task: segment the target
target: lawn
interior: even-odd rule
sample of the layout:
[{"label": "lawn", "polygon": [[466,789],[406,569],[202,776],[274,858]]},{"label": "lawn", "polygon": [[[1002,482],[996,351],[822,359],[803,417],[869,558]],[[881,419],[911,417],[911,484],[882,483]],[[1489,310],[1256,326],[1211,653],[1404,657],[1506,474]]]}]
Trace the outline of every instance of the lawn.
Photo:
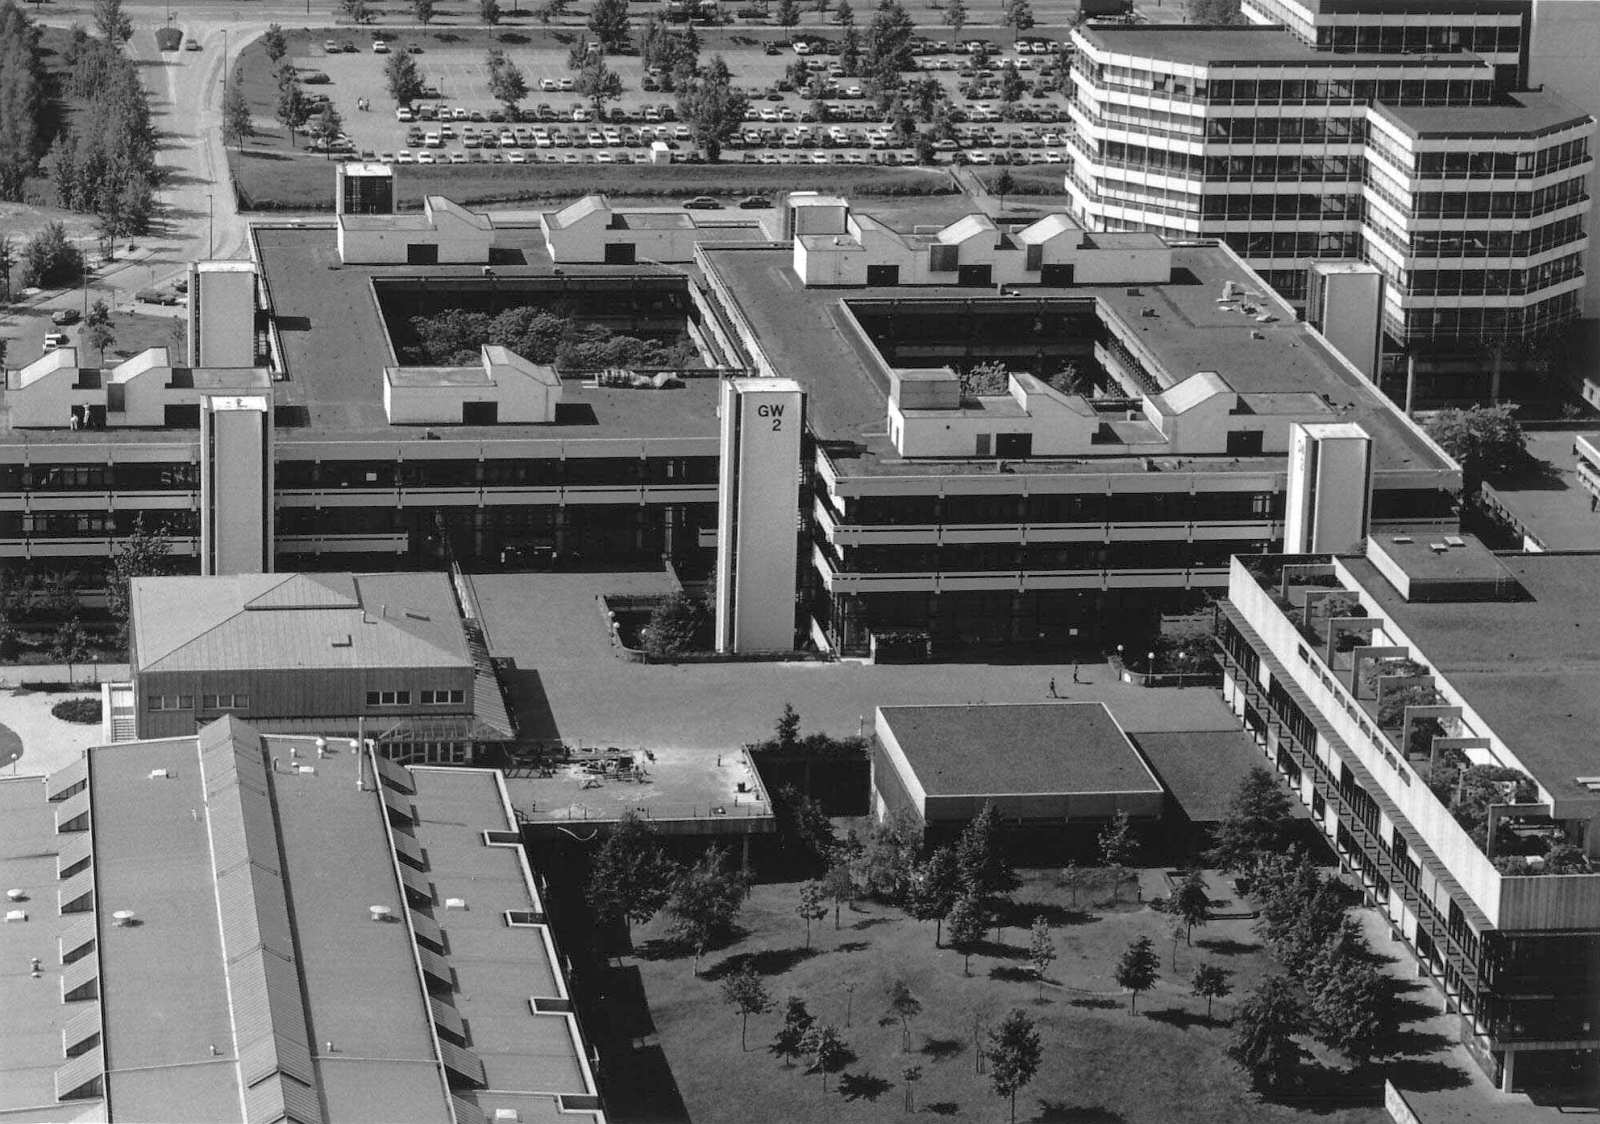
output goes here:
[{"label": "lawn", "polygon": [[[1223,1054],[1233,1002],[1219,1001],[1213,1021],[1205,1017],[1205,1002],[1188,995],[1188,978],[1205,961],[1230,970],[1236,998],[1272,966],[1245,920],[1216,921],[1196,931],[1194,947],[1179,946],[1174,974],[1165,915],[1129,900],[1108,908],[1078,908],[1048,870],[1027,873],[1011,926],[971,960],[971,975],[964,975],[960,954],[933,946],[933,925],[911,921],[900,910],[864,902],[846,909],[837,931],[831,915],[813,927],[811,950],[805,948],[804,923],[796,916],[797,884],[757,885],[740,920],[742,936],[703,958],[701,978],[693,977],[690,958],[672,952],[661,917],[634,932],[635,949],[606,986],[617,997],[641,987],[651,1020],[635,1030],[644,1043],[635,1056],[664,1056],[668,1093],[652,1097],[613,1052],[607,1090],[617,1120],[672,1118],[671,1093],[681,1097],[683,1115],[701,1124],[777,1118],[792,1124],[880,1120],[903,1110],[905,1066],[922,1066],[914,1091],[918,1111],[965,1120],[1006,1120],[1006,1107],[975,1068],[974,1037],[1019,1006],[1038,1020],[1046,1054],[1041,1073],[1018,1099],[1018,1120],[1208,1122],[1283,1121],[1315,1117],[1330,1124],[1365,1124],[1386,1119],[1369,1085],[1302,1106],[1265,1102],[1251,1092]],[[820,1075],[789,1067],[766,1051],[780,1020],[776,1011],[750,1018],[748,1051],[740,1053],[739,1019],[722,999],[720,979],[748,963],[762,975],[776,1005],[801,995],[819,1021],[837,1024],[854,1057],[824,1085]],[[1117,955],[1138,934],[1155,937],[1164,976],[1133,1013],[1110,977]],[[1058,958],[1050,970],[1042,1003],[1026,962],[1028,919],[1040,912],[1052,922]],[[886,1016],[885,989],[892,979],[903,978],[924,1007],[910,1025],[911,1051],[903,1052],[900,1025]],[[1213,896],[1225,893],[1220,876],[1210,876]]]}]

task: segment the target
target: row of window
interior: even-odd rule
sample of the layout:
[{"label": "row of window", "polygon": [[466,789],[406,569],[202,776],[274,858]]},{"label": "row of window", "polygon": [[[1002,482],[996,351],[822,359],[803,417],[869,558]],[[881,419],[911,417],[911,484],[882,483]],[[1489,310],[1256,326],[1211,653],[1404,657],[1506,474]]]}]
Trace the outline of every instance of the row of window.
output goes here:
[{"label": "row of window", "polygon": [[1282,493],[1217,492],[1113,494],[1036,494],[1025,496],[966,495],[866,497],[850,500],[844,523],[866,526],[922,525],[989,525],[1145,522],[1195,522],[1282,519],[1285,503]]},{"label": "row of window", "polygon": [[1528,176],[1539,176],[1586,161],[1589,157],[1588,139],[1578,139],[1532,152],[1499,152],[1476,150],[1458,150],[1446,152],[1422,152],[1415,156],[1415,170],[1418,177],[1466,178]]},{"label": "row of window", "polygon": [[174,537],[189,537],[198,533],[198,513],[193,511],[149,511],[122,510],[113,512],[99,511],[0,511],[0,538],[68,538],[124,536],[131,533],[141,514],[147,529],[163,528]]},{"label": "row of window", "polygon": [[1409,246],[1401,245],[1402,250],[1418,257],[1433,257],[1494,258],[1530,256],[1584,239],[1586,233],[1582,217],[1574,216],[1544,225],[1532,230],[1515,230],[1485,229],[1465,231],[1436,232],[1418,231],[1411,234]]},{"label": "row of window", "polygon": [[1524,308],[1501,308],[1423,309],[1407,310],[1405,324],[1386,323],[1386,328],[1399,338],[1420,338],[1507,337],[1518,338],[1537,334],[1555,326],[1572,321],[1578,314],[1578,293],[1566,292]]},{"label": "row of window", "polygon": [[1360,219],[1364,202],[1360,194],[1330,191],[1318,193],[1284,193],[1274,194],[1234,193],[1203,196],[1201,218],[1215,220],[1253,220],[1260,221]]},{"label": "row of window", "polygon": [[[1412,196],[1411,217],[1420,219],[1489,218],[1527,218],[1581,202],[1587,197],[1584,176],[1574,178],[1532,191],[1417,192]],[[1374,182],[1369,174],[1368,183]]]},{"label": "row of window", "polygon": [[1321,78],[1214,78],[1207,82],[1157,71],[1097,63],[1080,54],[1073,68],[1097,88],[1114,88],[1172,98],[1197,100],[1212,104],[1285,105],[1318,104],[1367,104],[1373,100],[1411,105],[1479,105],[1491,102],[1494,91],[1493,78],[1487,73],[1473,77],[1406,77],[1358,78],[1342,76]]},{"label": "row of window", "polygon": [[[200,710],[205,711],[236,710],[249,710],[251,697],[246,693],[235,693],[200,694]],[[161,711],[194,711],[195,696],[191,694],[147,695],[146,702],[147,710],[154,712]]]},{"label": "row of window", "polygon": [[[412,692],[404,689],[388,690],[369,691],[365,693],[366,705],[372,707],[411,706]],[[446,705],[462,705],[465,701],[465,691],[461,689],[424,689],[419,692],[421,704],[425,706]]]},{"label": "row of window", "polygon": [[1247,259],[1284,258],[1352,258],[1358,256],[1360,245],[1360,236],[1353,232],[1228,232],[1221,237],[1237,253]]},{"label": "row of window", "polygon": [[1261,155],[1199,156],[1162,148],[1105,141],[1096,146],[1096,158],[1103,163],[1154,174],[1219,181],[1237,180],[1253,182],[1315,180],[1360,180],[1363,173],[1362,157],[1343,155]]},{"label": "row of window", "polygon": [[837,546],[821,543],[824,553],[835,559],[834,569],[839,572],[862,573],[944,573],[1029,570],[1170,569],[1226,567],[1232,555],[1261,553],[1271,545],[1262,541],[1140,542],[1053,544],[965,544],[937,546],[904,545],[848,547],[839,561]]},{"label": "row of window", "polygon": [[1521,36],[1520,20],[1497,26],[1470,26],[1453,27],[1411,22],[1395,26],[1375,26],[1371,25],[1319,27],[1316,32],[1317,47],[1339,53],[1442,54],[1466,51],[1481,54],[1514,54],[1520,52]]},{"label": "row of window", "polygon": [[110,464],[0,464],[0,492],[87,491],[136,491],[193,490],[198,488],[198,466],[191,463],[152,463],[135,462]]},{"label": "row of window", "polygon": [[1401,283],[1410,294],[1419,296],[1488,295],[1523,295],[1535,292],[1583,275],[1582,254],[1573,254],[1527,269],[1417,269],[1401,272]]},{"label": "row of window", "polygon": [[276,480],[278,488],[383,488],[418,486],[470,487],[661,483],[715,483],[718,477],[717,456],[670,458],[529,458],[484,460],[464,459],[413,461],[282,461],[277,465]]}]

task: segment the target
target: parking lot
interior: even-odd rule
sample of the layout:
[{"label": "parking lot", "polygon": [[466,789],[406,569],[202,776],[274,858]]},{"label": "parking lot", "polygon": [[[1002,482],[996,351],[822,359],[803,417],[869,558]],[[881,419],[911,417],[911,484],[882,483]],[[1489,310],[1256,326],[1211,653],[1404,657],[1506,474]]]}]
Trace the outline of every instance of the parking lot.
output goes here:
[{"label": "parking lot", "polygon": [[[460,32],[441,42],[437,32],[392,37],[390,51],[412,50],[429,92],[401,121],[383,83],[387,53],[374,53],[369,36],[340,32],[327,41],[299,43],[291,61],[305,75],[321,71],[330,81],[304,87],[309,95],[331,97],[340,112],[348,139],[342,154],[401,164],[645,163],[654,142],[665,142],[676,161],[691,157],[695,148],[687,126],[676,120],[674,95],[655,88],[639,57],[618,57],[613,64],[623,81],[623,96],[596,121],[591,104],[575,91],[564,45],[547,41],[513,46]],[[777,50],[746,47],[724,53],[736,80],[752,99],[743,130],[725,146],[724,161],[769,164],[914,164],[913,149],[896,144],[879,106],[825,48],[800,55],[787,45]],[[936,161],[981,164],[1063,164],[1070,130],[1064,96],[1056,89],[1055,56],[1042,41],[1037,51],[1012,48],[978,63],[958,43],[930,44],[917,57],[920,73],[934,78],[946,89],[952,132],[937,142]],[[489,92],[484,56],[489,45],[499,45],[527,77],[530,93],[513,123]],[[798,57],[806,63],[822,96],[777,88]],[[1022,95],[1008,107],[999,96],[998,77],[1009,60],[1025,83]]]}]

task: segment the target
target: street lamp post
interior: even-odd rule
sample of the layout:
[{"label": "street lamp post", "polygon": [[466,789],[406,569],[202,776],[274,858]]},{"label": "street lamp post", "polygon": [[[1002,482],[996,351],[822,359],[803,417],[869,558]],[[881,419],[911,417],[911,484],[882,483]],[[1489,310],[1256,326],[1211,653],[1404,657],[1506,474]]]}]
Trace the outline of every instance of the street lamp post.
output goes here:
[{"label": "street lamp post", "polygon": [[208,207],[208,247],[207,260],[211,259],[214,253],[214,198],[213,193],[207,193]]}]

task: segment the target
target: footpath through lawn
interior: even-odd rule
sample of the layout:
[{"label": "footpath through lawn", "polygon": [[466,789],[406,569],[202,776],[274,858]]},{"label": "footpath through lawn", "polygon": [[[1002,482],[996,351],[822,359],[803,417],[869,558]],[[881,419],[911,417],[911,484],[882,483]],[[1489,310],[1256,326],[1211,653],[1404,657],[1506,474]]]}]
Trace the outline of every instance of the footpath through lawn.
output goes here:
[{"label": "footpath through lawn", "polygon": [[[1329,1124],[1373,1124],[1386,1118],[1365,1090],[1300,1108],[1261,1101],[1224,1056],[1232,1005],[1273,965],[1245,920],[1215,920],[1195,932],[1192,948],[1179,943],[1174,973],[1167,915],[1131,899],[1103,906],[1076,905],[1053,871],[1027,871],[1007,928],[972,957],[969,977],[957,952],[934,948],[934,925],[912,921],[900,909],[864,902],[813,925],[810,950],[797,909],[799,883],[757,885],[738,920],[744,935],[704,957],[697,979],[690,959],[667,942],[665,917],[636,929],[623,972],[643,987],[655,1034],[688,1118],[698,1123],[878,1121],[904,1112],[904,1068],[919,1064],[922,1078],[914,1084],[916,1111],[953,1119],[1005,1121],[1009,1107],[992,1092],[989,1075],[977,1073],[973,1041],[1018,1006],[1038,1020],[1045,1056],[1039,1075],[1018,1099],[1018,1120],[1094,1122],[1279,1121],[1314,1117]],[[837,1025],[854,1057],[827,1081],[768,1052],[787,997],[801,996],[819,1022]],[[1162,978],[1130,1015],[1128,999],[1110,979],[1117,956],[1140,934],[1154,938],[1162,960]],[[722,979],[748,964],[763,976],[775,1009],[749,1019],[748,1050],[740,1053],[740,1019],[722,997]],[[1028,924],[1040,913],[1051,923],[1058,958],[1048,972],[1042,1000],[1027,961]],[[1229,970],[1234,992],[1207,1020],[1205,1001],[1189,995],[1189,978],[1201,962]],[[904,980],[923,1008],[910,1023],[910,1051],[903,1050],[901,1025],[887,1013],[886,989],[894,979]],[[662,1119],[677,1110],[638,1105],[616,1114],[618,1119]],[[1144,897],[1168,893],[1158,871],[1144,871]],[[1214,872],[1209,878],[1213,899],[1232,893]]]}]

